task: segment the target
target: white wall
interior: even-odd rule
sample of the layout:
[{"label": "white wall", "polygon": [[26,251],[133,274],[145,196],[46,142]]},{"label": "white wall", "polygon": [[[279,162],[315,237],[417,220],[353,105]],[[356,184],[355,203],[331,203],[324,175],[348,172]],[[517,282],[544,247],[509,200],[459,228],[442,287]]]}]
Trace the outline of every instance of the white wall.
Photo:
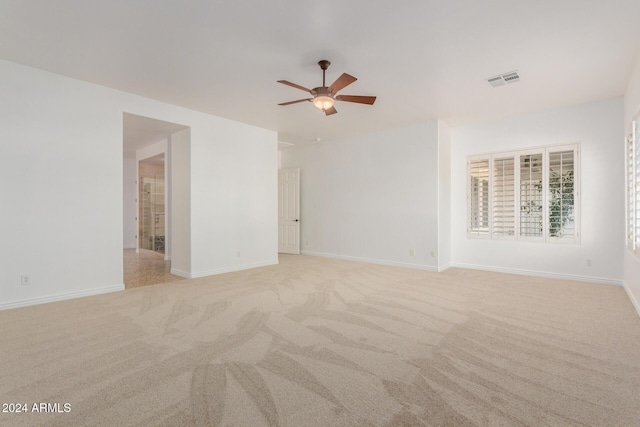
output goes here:
[{"label": "white wall", "polygon": [[[640,113],[640,56],[639,56],[632,74],[625,94],[624,103],[624,118],[625,116],[624,128],[625,136],[630,131],[631,123],[634,117]],[[625,288],[635,306],[636,309],[640,315],[640,259],[624,248],[624,265],[623,280]]]},{"label": "white wall", "polygon": [[137,195],[136,177],[137,163],[135,158],[125,158],[123,160],[123,248],[128,249],[135,249],[137,246],[135,237],[137,233],[136,228],[136,211],[137,205],[136,201]]},{"label": "white wall", "polygon": [[168,149],[171,159],[169,174],[171,182],[170,201],[171,210],[170,221],[170,232],[172,236],[171,255],[171,273],[177,275],[188,278],[192,273],[191,260],[191,179],[191,165],[190,136],[191,130],[188,128],[171,135]]},{"label": "white wall", "polygon": [[139,162],[159,155],[164,154],[166,159],[167,148],[168,144],[168,140],[165,139],[146,146],[136,151],[136,160]]},{"label": "white wall", "polygon": [[[623,154],[621,143],[623,136],[622,127],[623,103],[621,98],[603,101],[452,129],[452,231],[453,263],[457,266],[563,277],[606,283],[621,284],[623,251],[620,244],[624,231],[624,174],[621,161]],[[466,176],[466,159],[470,155],[573,142],[581,142],[581,245],[564,245],[516,241],[468,239],[466,235]],[[587,259],[591,259],[592,265],[587,267]]]},{"label": "white wall", "polygon": [[217,124],[209,128],[192,128],[191,161],[192,176],[191,189],[191,229],[200,231],[191,233],[192,253],[192,277],[197,277],[277,263],[278,240],[277,229],[277,142],[274,133],[237,123],[229,122],[221,129]]},{"label": "white wall", "polygon": [[[431,251],[438,252],[438,121],[431,122],[332,142],[314,143],[306,146],[285,148],[281,153],[282,168],[300,167],[301,171],[301,237],[303,253],[345,258],[435,270],[438,266],[437,258],[431,256]],[[415,249],[415,256],[409,256],[410,249]]]},{"label": "white wall", "polygon": [[437,256],[438,268],[441,272],[451,266],[451,141],[450,130],[443,122],[438,122],[438,229],[438,249]]},{"label": "white wall", "polygon": [[[190,165],[187,180],[192,189],[189,217],[186,260],[180,265],[191,275],[277,263],[277,137],[276,133],[126,93],[87,83],[0,60],[0,91],[5,101],[0,106],[0,192],[3,196],[0,214],[0,233],[4,244],[0,246],[0,309],[122,289],[123,193],[122,113],[126,112],[191,127],[191,140],[184,161]],[[243,248],[255,241],[255,248],[248,250],[249,259],[231,260],[237,251],[237,241],[242,242]],[[228,196],[217,204],[215,198],[226,189],[231,192],[243,189],[242,195]],[[20,276],[26,274],[31,275],[32,285],[20,286]],[[245,171],[249,167],[256,172],[238,177],[237,171]],[[209,200],[193,200],[208,196]],[[222,189],[217,195],[213,188]]]}]

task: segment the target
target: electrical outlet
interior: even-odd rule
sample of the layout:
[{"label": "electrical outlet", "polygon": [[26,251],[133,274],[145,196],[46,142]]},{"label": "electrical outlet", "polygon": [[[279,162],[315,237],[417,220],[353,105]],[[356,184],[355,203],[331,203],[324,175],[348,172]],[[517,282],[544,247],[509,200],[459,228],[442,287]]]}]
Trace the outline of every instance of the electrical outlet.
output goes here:
[{"label": "electrical outlet", "polygon": [[409,254],[411,256],[415,256],[415,251],[414,249],[410,249]]},{"label": "electrical outlet", "polygon": [[431,251],[430,254],[431,257],[435,258],[437,254],[436,255],[436,251]]},{"label": "electrical outlet", "polygon": [[22,286],[26,286],[31,285],[31,280],[30,275],[22,275],[21,278],[21,284]]},{"label": "electrical outlet", "polygon": [[237,251],[237,257],[240,257],[241,255],[241,251]]},{"label": "electrical outlet", "polygon": [[586,265],[589,267],[593,266],[592,265],[592,260],[590,259],[586,259]]}]

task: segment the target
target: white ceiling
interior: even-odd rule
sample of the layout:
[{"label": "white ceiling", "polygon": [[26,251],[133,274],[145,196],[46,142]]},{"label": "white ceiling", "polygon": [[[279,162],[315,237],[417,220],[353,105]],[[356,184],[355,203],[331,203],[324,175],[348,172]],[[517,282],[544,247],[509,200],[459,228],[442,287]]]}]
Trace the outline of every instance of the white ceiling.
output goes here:
[{"label": "white ceiling", "polygon": [[[0,58],[277,131],[281,141],[299,144],[317,139],[328,140],[439,118],[452,126],[484,120],[603,99],[622,95],[640,50],[640,1],[636,0],[437,0],[403,0],[394,2],[378,0],[272,0],[268,1],[174,0],[29,0],[0,0]],[[327,73],[328,84],[345,71],[360,79],[340,93],[379,96],[375,106],[337,103],[338,114],[327,117],[307,102],[283,107],[275,104],[307,97],[304,92],[275,82],[281,78],[310,88],[321,85],[320,58],[333,62]],[[492,89],[484,79],[517,69],[521,82]]]}]

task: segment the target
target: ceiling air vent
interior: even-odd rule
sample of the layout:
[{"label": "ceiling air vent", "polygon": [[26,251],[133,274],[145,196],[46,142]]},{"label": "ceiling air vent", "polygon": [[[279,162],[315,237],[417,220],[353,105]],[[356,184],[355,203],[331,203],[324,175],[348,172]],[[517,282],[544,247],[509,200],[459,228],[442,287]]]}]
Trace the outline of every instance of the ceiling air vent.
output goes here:
[{"label": "ceiling air vent", "polygon": [[520,78],[517,72],[518,71],[514,71],[486,79],[489,85],[496,87],[520,81]]}]

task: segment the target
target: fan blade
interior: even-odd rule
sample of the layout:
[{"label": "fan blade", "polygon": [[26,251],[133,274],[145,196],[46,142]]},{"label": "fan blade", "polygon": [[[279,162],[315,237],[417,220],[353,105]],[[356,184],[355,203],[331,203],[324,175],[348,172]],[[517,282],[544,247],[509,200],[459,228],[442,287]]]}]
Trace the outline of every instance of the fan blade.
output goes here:
[{"label": "fan blade", "polygon": [[278,104],[278,105],[282,106],[289,105],[306,101],[311,101],[314,99],[312,98],[307,98],[305,99],[301,99],[293,101],[286,102]]},{"label": "fan blade", "polygon": [[283,84],[299,89],[310,93],[313,92],[309,89],[304,87],[288,81],[284,80],[279,80],[276,82]]},{"label": "fan blade", "polygon": [[356,81],[357,79],[349,74],[344,73],[328,88],[334,93],[336,93],[340,90],[352,83]]},{"label": "fan blade", "polygon": [[376,96],[365,96],[345,95],[339,95],[335,97],[336,100],[341,101],[357,103],[372,105],[373,105],[376,99]]},{"label": "fan blade", "polygon": [[324,110],[326,115],[328,116],[337,113],[337,109],[336,111],[335,107],[331,107],[331,108]]}]

